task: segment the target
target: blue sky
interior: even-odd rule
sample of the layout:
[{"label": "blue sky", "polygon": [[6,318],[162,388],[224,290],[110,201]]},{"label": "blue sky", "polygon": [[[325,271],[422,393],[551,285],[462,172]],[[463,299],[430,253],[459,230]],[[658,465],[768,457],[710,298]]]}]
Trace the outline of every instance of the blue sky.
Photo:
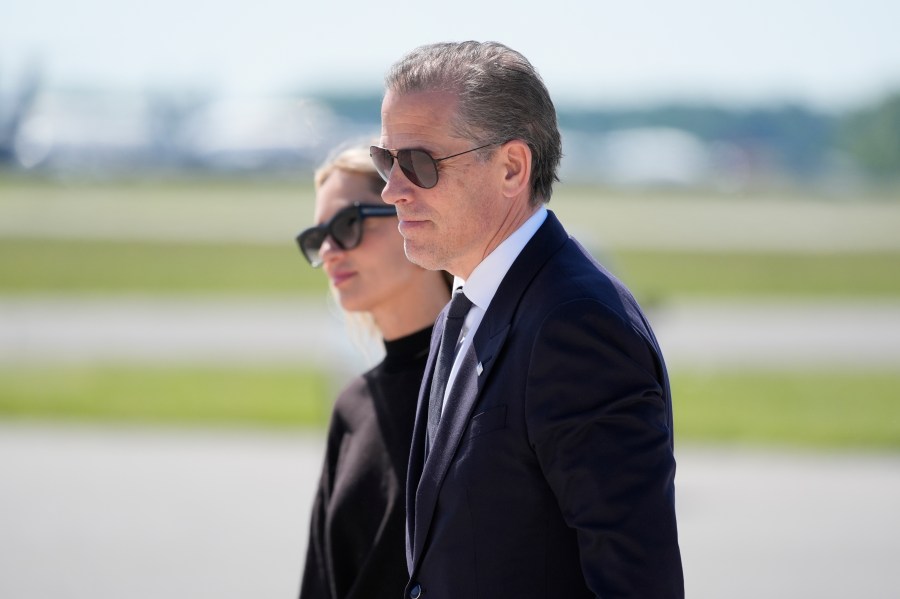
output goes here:
[{"label": "blue sky", "polygon": [[609,1],[495,2],[471,0],[438,3],[323,1],[313,5],[299,0],[152,0],[0,0],[0,88],[8,87],[29,60],[40,59],[48,86],[135,89],[175,87],[211,89],[222,93],[256,95],[327,88],[378,89],[385,69],[406,51],[419,44],[450,39],[495,39],[522,51],[541,72],[557,102],[625,103],[675,99],[706,100],[736,104],[799,101],[832,110],[863,103],[900,87],[900,45],[896,32],[900,17],[900,3],[893,0],[762,0],[735,2],[705,0],[613,2]]}]

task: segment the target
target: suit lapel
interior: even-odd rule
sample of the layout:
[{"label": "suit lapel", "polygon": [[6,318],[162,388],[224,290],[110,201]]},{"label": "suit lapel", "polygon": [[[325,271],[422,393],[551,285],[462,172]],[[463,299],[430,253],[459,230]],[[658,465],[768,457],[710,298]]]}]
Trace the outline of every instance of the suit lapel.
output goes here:
[{"label": "suit lapel", "polygon": [[443,480],[454,458],[479,396],[497,360],[511,327],[512,319],[526,288],[548,258],[563,245],[568,237],[553,213],[548,211],[547,219],[516,259],[499,287],[479,326],[472,344],[463,357],[456,378],[448,396],[432,450],[423,464],[425,431],[427,426],[427,400],[421,399],[428,397],[437,349],[435,339],[439,340],[442,330],[435,329],[424,381],[421,388],[414,433],[407,497],[407,557],[410,571],[414,570],[421,558]]},{"label": "suit lapel", "polygon": [[[428,454],[415,495],[414,513],[409,515],[415,523],[412,554],[415,562],[421,556],[439,491],[448,469],[453,460],[487,376],[494,357],[502,345],[510,327],[506,327],[480,350],[472,346],[462,358],[457,376],[448,396],[434,442],[435,448]],[[417,429],[422,419],[417,418]],[[426,422],[422,421],[420,426],[426,426]]]},{"label": "suit lapel", "polygon": [[427,399],[430,395],[431,383],[435,369],[439,343],[442,335],[444,323],[444,315],[450,304],[438,316],[433,330],[429,353],[419,393],[413,431],[406,485],[406,506],[407,510],[406,525],[406,549],[407,565],[411,572],[413,564],[413,554],[412,549],[414,545],[416,526],[416,496],[423,470],[425,458],[426,437],[428,413],[428,403]]}]

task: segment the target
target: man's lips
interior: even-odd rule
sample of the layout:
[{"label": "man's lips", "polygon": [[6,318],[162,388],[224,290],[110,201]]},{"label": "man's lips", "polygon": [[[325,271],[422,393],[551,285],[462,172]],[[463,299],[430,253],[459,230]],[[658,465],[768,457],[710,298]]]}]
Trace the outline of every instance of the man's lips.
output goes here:
[{"label": "man's lips", "polygon": [[420,220],[409,218],[400,218],[398,227],[401,234],[418,230],[426,226],[429,221],[425,220]]}]

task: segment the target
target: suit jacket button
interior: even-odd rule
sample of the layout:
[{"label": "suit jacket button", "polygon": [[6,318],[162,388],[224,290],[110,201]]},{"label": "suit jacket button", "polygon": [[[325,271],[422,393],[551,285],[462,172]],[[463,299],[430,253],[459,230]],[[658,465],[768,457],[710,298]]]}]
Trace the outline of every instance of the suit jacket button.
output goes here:
[{"label": "suit jacket button", "polygon": [[409,595],[410,599],[419,599],[422,595],[422,588],[420,584],[416,584],[409,590]]}]

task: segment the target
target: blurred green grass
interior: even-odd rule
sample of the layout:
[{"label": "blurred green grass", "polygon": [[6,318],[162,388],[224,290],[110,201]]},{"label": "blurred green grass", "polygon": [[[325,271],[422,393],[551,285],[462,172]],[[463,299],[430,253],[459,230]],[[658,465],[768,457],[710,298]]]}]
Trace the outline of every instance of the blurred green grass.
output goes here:
[{"label": "blurred green grass", "polygon": [[[312,187],[308,180],[55,181],[0,177],[0,296],[97,296],[105,299],[134,294],[173,297],[195,295],[246,298],[280,295],[322,295],[327,286],[322,273],[309,268],[293,244],[293,235],[312,220]],[[562,185],[551,203],[569,229],[634,290],[642,302],[761,298],[797,301],[823,299],[879,300],[900,298],[900,198],[894,190],[875,196],[837,199],[808,192],[732,195],[689,191],[644,193]],[[0,418],[64,419],[219,426],[320,427],[326,422],[336,387],[329,373],[273,365],[254,368],[29,364],[0,366]],[[900,450],[900,368],[877,372],[673,371],[677,440]]]},{"label": "blurred green grass", "polygon": [[675,372],[672,377],[675,429],[678,440],[738,443],[774,446],[798,446],[826,448],[900,450],[900,371],[818,371],[802,370],[777,372],[749,371]]},{"label": "blurred green grass", "polygon": [[612,252],[612,267],[640,298],[729,298],[753,296],[766,296],[792,298],[819,298],[823,297],[852,298],[900,297],[900,253],[886,252],[842,253],[742,252],[727,251],[709,252],[687,251],[635,251],[621,250]]},{"label": "blurred green grass", "polygon": [[296,292],[321,294],[327,287],[325,278],[320,271],[310,268],[296,247],[288,243],[283,246],[248,244],[89,240],[27,239],[0,238],[0,294],[115,294],[119,293],[172,294],[218,293],[256,296]]},{"label": "blurred green grass", "polygon": [[[313,198],[309,180],[195,179],[163,180],[56,181],[0,176],[0,294],[106,293],[208,293],[249,294],[321,293],[325,288],[324,276],[308,267],[292,243],[295,233],[311,223]],[[561,185],[550,203],[567,227],[642,298],[727,297],[746,295],[893,297],[900,295],[900,196],[894,191],[841,199],[805,191],[733,194],[698,191],[641,192]]]},{"label": "blurred green grass", "polygon": [[148,366],[116,366],[89,364],[63,366],[41,365],[0,368],[0,417],[7,419],[37,419],[162,424],[222,426],[226,425],[272,427],[321,427],[327,422],[335,387],[324,373],[304,368],[251,368]]},{"label": "blurred green grass", "polygon": [[[164,242],[136,241],[33,239],[0,238],[0,294],[129,293],[164,294],[222,293],[252,295],[295,293],[320,295],[326,288],[325,276],[310,268],[293,245]],[[642,298],[777,296],[900,297],[900,253],[885,252],[832,254],[776,252],[707,252],[671,250],[661,251],[619,249],[608,253],[610,267]]]},{"label": "blurred green grass", "polygon": [[[306,369],[262,368],[125,367],[104,365],[0,369],[0,418],[123,423],[281,428],[319,428],[325,425],[337,387],[322,373]],[[900,372],[850,372],[794,371],[694,372],[681,370],[672,374],[676,434],[678,442],[707,442],[783,446],[880,450],[900,450],[900,405],[896,391],[900,386]]]}]

